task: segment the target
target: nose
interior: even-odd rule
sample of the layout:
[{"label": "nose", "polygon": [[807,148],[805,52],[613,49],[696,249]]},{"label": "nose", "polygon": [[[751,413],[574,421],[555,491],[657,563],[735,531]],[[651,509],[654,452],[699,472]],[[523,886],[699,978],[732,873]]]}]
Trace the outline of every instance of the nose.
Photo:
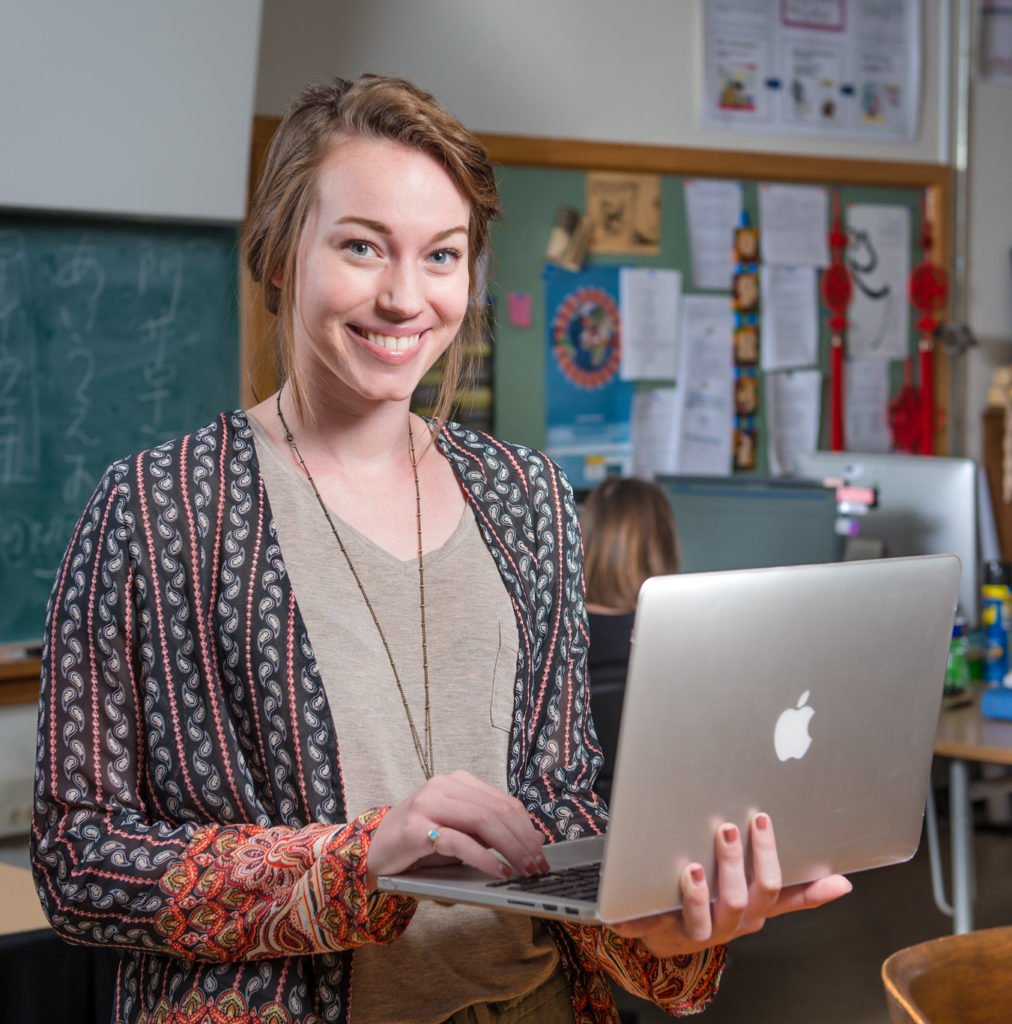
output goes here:
[{"label": "nose", "polygon": [[424,303],[424,293],[420,270],[406,261],[397,260],[390,263],[384,272],[377,296],[377,304],[384,312],[402,319],[410,318],[420,312]]}]

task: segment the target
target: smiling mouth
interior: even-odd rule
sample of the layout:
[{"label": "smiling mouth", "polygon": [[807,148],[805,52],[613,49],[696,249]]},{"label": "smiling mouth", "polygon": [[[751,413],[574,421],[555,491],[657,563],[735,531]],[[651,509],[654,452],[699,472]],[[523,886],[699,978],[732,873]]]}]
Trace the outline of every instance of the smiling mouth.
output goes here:
[{"label": "smiling mouth", "polygon": [[363,330],[356,327],[354,331],[371,344],[391,352],[407,351],[415,347],[419,344],[421,333],[402,336],[392,336]]}]

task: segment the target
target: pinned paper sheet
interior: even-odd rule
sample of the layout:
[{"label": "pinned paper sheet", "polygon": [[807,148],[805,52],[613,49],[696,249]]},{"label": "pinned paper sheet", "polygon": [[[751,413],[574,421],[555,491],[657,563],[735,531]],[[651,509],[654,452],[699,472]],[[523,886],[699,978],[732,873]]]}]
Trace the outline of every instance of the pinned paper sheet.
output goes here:
[{"label": "pinned paper sheet", "polygon": [[761,365],[764,370],[769,371],[816,365],[818,358],[818,315],[816,269],[810,266],[775,265],[765,265],[760,268],[761,306],[763,313],[763,344],[761,350]]},{"label": "pinned paper sheet", "polygon": [[682,331],[677,382],[672,471],[680,474],[729,475],[731,468],[733,421],[733,372],[731,344],[732,314],[726,295],[687,295],[682,300]]},{"label": "pinned paper sheet", "polygon": [[763,257],[764,263],[824,267],[830,263],[827,234],[829,196],[827,189],[820,186],[803,186],[761,184],[759,188],[760,225],[762,232]]},{"label": "pinned paper sheet", "polygon": [[882,359],[903,359],[907,353],[910,313],[907,286],[911,267],[910,252],[910,211],[904,207],[867,204],[848,204],[846,211],[848,242],[846,261],[855,285],[853,299],[848,309],[847,354],[854,357],[873,356]]},{"label": "pinned paper sheet", "polygon": [[766,420],[768,433],[767,454],[771,476],[789,475],[794,472],[794,457],[797,452],[811,451],[818,447],[822,377],[818,369],[797,370],[767,373],[765,379],[765,393],[767,408]]},{"label": "pinned paper sheet", "polygon": [[509,292],[507,296],[507,310],[509,325],[518,328],[530,328],[532,324],[532,295],[528,293],[521,293]]},{"label": "pinned paper sheet", "polygon": [[743,190],[740,182],[732,182],[688,179],[683,183],[689,230],[693,285],[698,289],[711,289],[727,291],[731,287],[732,263],[730,242],[735,228],[739,225],[743,206]]},{"label": "pinned paper sheet", "polygon": [[623,338],[620,374],[623,380],[672,380],[676,377],[679,307],[681,296],[681,275],[680,271],[651,268],[623,267],[619,272],[620,300],[623,322]]}]

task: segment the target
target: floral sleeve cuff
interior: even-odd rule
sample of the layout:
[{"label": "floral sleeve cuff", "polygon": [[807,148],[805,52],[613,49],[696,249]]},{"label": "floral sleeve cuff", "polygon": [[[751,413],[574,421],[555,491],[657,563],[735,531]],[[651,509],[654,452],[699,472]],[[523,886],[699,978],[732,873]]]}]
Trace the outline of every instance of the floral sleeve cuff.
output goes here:
[{"label": "floral sleeve cuff", "polygon": [[711,1001],[717,990],[726,957],[726,946],[718,945],[697,953],[661,959],[650,955],[637,940],[623,938],[610,929],[591,925],[563,924],[579,956],[587,970],[603,970],[627,991],[655,1003],[672,1015],[700,1012]]},{"label": "floral sleeve cuff", "polygon": [[310,825],[302,828],[245,826],[203,828],[196,833],[179,861],[166,872],[159,886],[167,904],[156,915],[155,924],[170,950],[185,958],[218,961],[312,954],[351,948],[368,943],[387,943],[399,936],[413,916],[417,903],[411,898],[369,892],[366,883],[366,857],[371,837],[388,809],[378,807],[343,825]]},{"label": "floral sleeve cuff", "polygon": [[[320,921],[334,937],[345,935],[344,947],[363,945],[368,943],[389,944],[401,934],[411,920],[417,907],[417,901],[413,898],[368,890],[366,883],[366,865],[368,849],[374,832],[389,809],[384,807],[370,810],[353,820],[354,831],[347,835],[342,831],[332,850],[328,851],[330,864],[326,888],[329,898],[320,915]],[[353,874],[348,877],[349,867]]]}]

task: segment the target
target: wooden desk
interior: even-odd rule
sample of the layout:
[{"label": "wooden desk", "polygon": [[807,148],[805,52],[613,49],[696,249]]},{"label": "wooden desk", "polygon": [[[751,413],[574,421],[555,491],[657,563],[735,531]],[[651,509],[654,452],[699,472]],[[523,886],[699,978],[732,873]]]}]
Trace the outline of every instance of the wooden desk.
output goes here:
[{"label": "wooden desk", "polygon": [[934,748],[935,755],[967,760],[1012,765],[1012,721],[983,718],[980,713],[980,694],[975,694],[970,705],[941,711]]},{"label": "wooden desk", "polygon": [[60,938],[44,918],[29,869],[0,862],[0,992],[3,1000],[2,1019],[25,1024],[107,1024],[113,1017],[118,956],[113,949],[69,944]]},{"label": "wooden desk", "polygon": [[0,935],[4,935],[50,928],[49,924],[42,911],[30,869],[0,862],[0,904],[3,908],[0,914]]},{"label": "wooden desk", "polygon": [[972,910],[975,871],[971,847],[972,817],[970,802],[969,764],[973,762],[1012,765],[1012,722],[982,718],[980,711],[980,693],[974,695],[970,704],[941,710],[934,748],[935,755],[949,758],[950,800],[950,833],[952,888],[953,892],[951,908],[944,899],[937,848],[937,823],[935,818],[933,797],[929,794],[928,809],[928,835],[931,846],[931,864],[936,903],[943,912],[952,915],[956,934],[967,932],[973,929]]},{"label": "wooden desk", "polygon": [[41,660],[37,657],[18,656],[12,659],[4,646],[0,644],[0,705],[30,703],[34,704],[38,702],[39,694],[39,680],[41,669]]}]

